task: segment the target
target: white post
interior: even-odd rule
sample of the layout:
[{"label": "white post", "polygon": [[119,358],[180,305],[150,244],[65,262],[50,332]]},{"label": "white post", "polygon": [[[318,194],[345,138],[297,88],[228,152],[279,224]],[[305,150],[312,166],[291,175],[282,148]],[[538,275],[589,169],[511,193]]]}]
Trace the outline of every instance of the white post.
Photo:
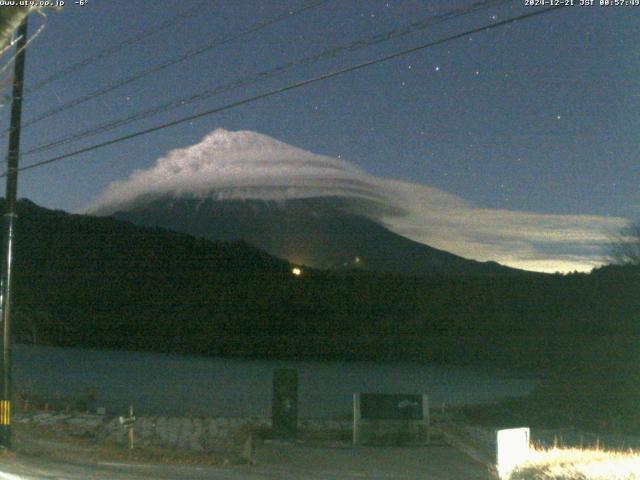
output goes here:
[{"label": "white post", "polygon": [[530,449],[530,428],[515,428],[513,429],[505,429],[496,431],[496,467],[500,478],[508,478],[511,473],[517,466],[525,461],[528,457]]}]

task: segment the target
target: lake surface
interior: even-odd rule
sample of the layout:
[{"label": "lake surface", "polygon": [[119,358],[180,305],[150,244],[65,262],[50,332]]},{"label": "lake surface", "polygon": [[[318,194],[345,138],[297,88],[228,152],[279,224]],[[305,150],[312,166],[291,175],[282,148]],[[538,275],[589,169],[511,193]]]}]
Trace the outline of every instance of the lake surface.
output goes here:
[{"label": "lake surface", "polygon": [[299,413],[301,417],[326,417],[348,415],[352,410],[352,393],[358,392],[401,393],[428,393],[432,405],[487,403],[504,397],[526,395],[534,388],[535,381],[474,368],[395,363],[252,360],[169,355],[162,354],[39,347],[18,345],[14,347],[14,389],[56,398],[85,398],[87,389],[96,389],[99,405],[114,413],[124,412],[131,403],[138,414],[158,415],[223,416],[268,416],[271,412],[273,371],[278,368],[295,368],[299,376]]}]

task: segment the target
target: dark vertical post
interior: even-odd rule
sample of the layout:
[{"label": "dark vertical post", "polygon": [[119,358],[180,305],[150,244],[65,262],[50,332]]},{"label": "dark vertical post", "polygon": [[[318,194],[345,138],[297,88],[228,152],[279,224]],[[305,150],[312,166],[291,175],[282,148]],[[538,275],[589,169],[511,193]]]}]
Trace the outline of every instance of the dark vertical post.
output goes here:
[{"label": "dark vertical post", "polygon": [[0,302],[2,329],[2,374],[0,384],[0,447],[11,450],[11,399],[12,395],[11,360],[11,323],[10,319],[11,307],[14,232],[14,222],[16,215],[17,185],[22,99],[24,73],[27,38],[27,16],[17,30],[18,40],[16,46],[16,55],[13,86],[13,94],[11,112],[11,126],[7,162],[6,201],[6,212],[4,218],[5,226],[3,247],[4,251],[3,266],[0,288],[1,292]]},{"label": "dark vertical post", "polygon": [[280,439],[294,440],[297,436],[298,410],[298,378],[297,371],[293,369],[278,369],[274,371],[273,382],[272,428],[274,437]]}]

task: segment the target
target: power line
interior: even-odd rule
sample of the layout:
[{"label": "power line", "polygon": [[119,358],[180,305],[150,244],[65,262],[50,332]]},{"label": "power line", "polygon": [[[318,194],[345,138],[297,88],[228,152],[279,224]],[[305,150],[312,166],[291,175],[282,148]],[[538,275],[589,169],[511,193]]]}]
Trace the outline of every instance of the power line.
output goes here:
[{"label": "power line", "polygon": [[[134,82],[165,69],[193,58],[215,48],[231,42],[240,38],[257,32],[283,20],[290,18],[309,10],[317,8],[333,0],[322,0],[302,7],[296,10],[291,10],[272,19],[256,23],[250,27],[238,33],[217,39],[213,42],[196,48],[184,54],[166,61],[148,69],[146,69],[77,98],[43,113],[23,123],[22,128],[26,128],[52,116],[104,95],[124,86]],[[10,130],[5,130],[5,133]]]},{"label": "power line", "polygon": [[[119,137],[45,160],[34,163],[20,168],[19,171],[29,170],[60,161],[84,153],[92,151],[181,124],[234,108],[289,91],[375,65],[451,41],[479,33],[564,8],[564,4],[539,10],[481,27],[476,28],[431,42],[404,50],[339,70],[331,72],[309,79],[304,80],[251,97],[230,103],[226,105],[205,111],[153,127]],[[7,174],[1,174],[1,178]]]},{"label": "power line", "polygon": [[27,89],[26,94],[31,94],[41,89],[45,86],[51,83],[61,79],[86,67],[91,64],[108,57],[118,52],[131,45],[142,41],[149,37],[169,28],[202,12],[203,8],[211,4],[211,0],[203,0],[194,7],[185,10],[179,13],[172,18],[163,22],[159,25],[146,30],[136,35],[130,37],[117,44],[106,48],[93,55],[71,65],[45,78],[29,89]]},{"label": "power line", "polygon": [[[22,48],[23,49],[27,48],[33,41],[37,39],[45,28],[46,24],[47,23],[43,22],[35,33],[28,39],[26,43]],[[21,51],[16,51],[13,55],[0,69],[0,74],[7,70],[16,60]],[[4,48],[5,49],[0,50],[0,56],[2,56],[8,49],[13,47],[14,44],[21,40],[18,36]],[[42,17],[46,19],[46,15],[40,13]]]},{"label": "power line", "polygon": [[485,0],[476,2],[466,7],[454,9],[438,15],[431,16],[404,26],[380,33],[366,39],[361,39],[337,46],[295,61],[291,61],[280,66],[241,78],[225,84],[190,95],[176,98],[164,103],[116,120],[104,123],[35,147],[27,151],[22,155],[31,155],[49,150],[56,147],[112,130],[119,127],[206,99],[228,91],[243,87],[247,87],[291,69],[312,64],[317,62],[335,57],[344,52],[353,52],[405,36],[425,29],[434,25],[513,1],[514,0]]}]

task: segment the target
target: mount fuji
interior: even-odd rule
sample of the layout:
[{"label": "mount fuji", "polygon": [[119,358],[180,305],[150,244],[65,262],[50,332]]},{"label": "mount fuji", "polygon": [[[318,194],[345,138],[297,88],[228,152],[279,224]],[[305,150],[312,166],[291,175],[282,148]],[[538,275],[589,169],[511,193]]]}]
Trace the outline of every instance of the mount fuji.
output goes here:
[{"label": "mount fuji", "polygon": [[113,183],[86,211],[95,215],[109,215],[143,226],[157,226],[213,240],[242,240],[269,253],[298,265],[324,269],[352,269],[417,275],[432,274],[488,274],[522,272],[493,262],[474,261],[406,238],[386,228],[385,218],[404,214],[401,199],[379,179],[369,175],[346,161],[308,152],[258,133],[245,131],[235,132],[217,129],[194,146],[171,151],[150,169],[136,171],[126,180]]}]

